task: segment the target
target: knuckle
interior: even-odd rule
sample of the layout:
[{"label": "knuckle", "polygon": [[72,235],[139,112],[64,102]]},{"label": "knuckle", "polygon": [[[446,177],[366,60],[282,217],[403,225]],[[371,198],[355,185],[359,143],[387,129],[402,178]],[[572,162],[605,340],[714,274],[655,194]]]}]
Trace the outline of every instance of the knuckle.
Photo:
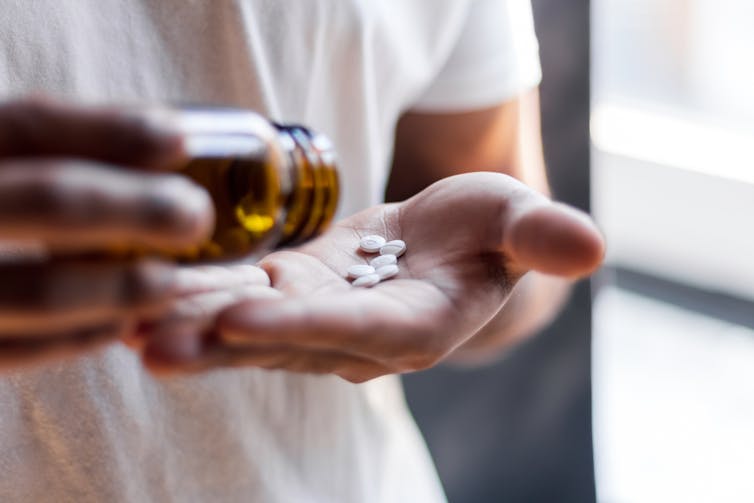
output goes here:
[{"label": "knuckle", "polygon": [[144,261],[130,264],[123,269],[120,280],[119,299],[121,303],[128,305],[136,305],[160,300],[172,293],[175,280],[175,269],[170,265],[152,261]]},{"label": "knuckle", "polygon": [[167,154],[174,153],[179,143],[178,136],[168,129],[167,125],[163,126],[150,119],[147,114],[115,110],[106,110],[101,112],[100,118],[103,125],[100,133],[109,139],[109,149],[111,154],[129,164],[149,166],[155,164],[163,164]]}]

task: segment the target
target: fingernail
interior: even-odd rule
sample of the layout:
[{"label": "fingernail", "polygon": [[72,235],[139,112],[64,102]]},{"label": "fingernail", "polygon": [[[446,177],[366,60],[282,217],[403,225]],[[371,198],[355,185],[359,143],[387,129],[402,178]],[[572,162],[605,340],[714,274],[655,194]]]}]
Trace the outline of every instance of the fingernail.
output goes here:
[{"label": "fingernail", "polygon": [[155,136],[170,142],[177,141],[183,142],[185,136],[180,127],[176,113],[168,109],[156,108],[151,108],[138,111],[133,115],[144,123],[145,128]]}]

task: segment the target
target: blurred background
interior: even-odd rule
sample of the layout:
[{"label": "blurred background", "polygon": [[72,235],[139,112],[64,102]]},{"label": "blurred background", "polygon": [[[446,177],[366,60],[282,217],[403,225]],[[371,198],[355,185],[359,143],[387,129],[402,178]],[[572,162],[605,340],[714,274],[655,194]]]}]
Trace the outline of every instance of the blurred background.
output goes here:
[{"label": "blurred background", "polygon": [[754,502],[754,265],[754,238],[749,230],[754,208],[754,1],[738,0],[533,0],[544,74],[542,92],[545,151],[556,197],[592,212],[608,238],[607,264],[592,283],[578,285],[568,307],[553,326],[491,367],[471,371],[443,368],[405,378],[409,401],[430,445],[451,502]]},{"label": "blurred background", "polygon": [[593,391],[594,457],[599,500],[607,502],[754,502],[754,264],[754,234],[750,231],[754,202],[754,2],[747,0],[592,0],[592,210],[609,238],[608,267],[597,281],[593,315]]}]

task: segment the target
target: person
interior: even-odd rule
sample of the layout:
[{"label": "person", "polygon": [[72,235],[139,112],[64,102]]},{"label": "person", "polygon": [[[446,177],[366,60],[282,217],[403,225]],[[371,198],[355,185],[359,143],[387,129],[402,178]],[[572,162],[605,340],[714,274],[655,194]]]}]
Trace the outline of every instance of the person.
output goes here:
[{"label": "person", "polygon": [[[603,240],[587,216],[549,199],[539,132],[537,86],[541,78],[529,4],[523,0],[384,0],[379,2],[267,0],[41,0],[4,2],[0,17],[0,229],[0,363],[1,501],[95,501],[434,502],[445,500],[426,449],[406,407],[397,374],[427,368],[447,360],[486,360],[543,326],[555,315],[571,279],[593,272],[603,257]],[[325,235],[299,248],[271,253],[258,263],[184,268],[154,261],[84,260],[79,253],[128,242],[171,248],[199,241],[211,230],[212,214],[207,194],[167,168],[183,155],[181,137],[168,126],[142,121],[119,106],[191,103],[249,108],[275,120],[307,124],[331,137],[340,152],[343,192],[338,223]],[[399,277],[370,289],[354,289],[342,278],[360,236],[372,233],[403,239],[408,246]]]}]

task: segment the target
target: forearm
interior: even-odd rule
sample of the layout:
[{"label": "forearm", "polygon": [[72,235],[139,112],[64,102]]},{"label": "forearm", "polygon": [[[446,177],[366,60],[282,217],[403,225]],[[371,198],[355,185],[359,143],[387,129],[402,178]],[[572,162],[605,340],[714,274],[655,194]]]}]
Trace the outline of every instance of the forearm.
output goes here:
[{"label": "forearm", "polygon": [[568,296],[571,281],[558,277],[549,276],[535,272],[528,272],[518,283],[512,291],[509,298],[495,317],[450,356],[449,361],[464,364],[477,364],[492,360],[505,350],[547,326],[560,311]]}]

